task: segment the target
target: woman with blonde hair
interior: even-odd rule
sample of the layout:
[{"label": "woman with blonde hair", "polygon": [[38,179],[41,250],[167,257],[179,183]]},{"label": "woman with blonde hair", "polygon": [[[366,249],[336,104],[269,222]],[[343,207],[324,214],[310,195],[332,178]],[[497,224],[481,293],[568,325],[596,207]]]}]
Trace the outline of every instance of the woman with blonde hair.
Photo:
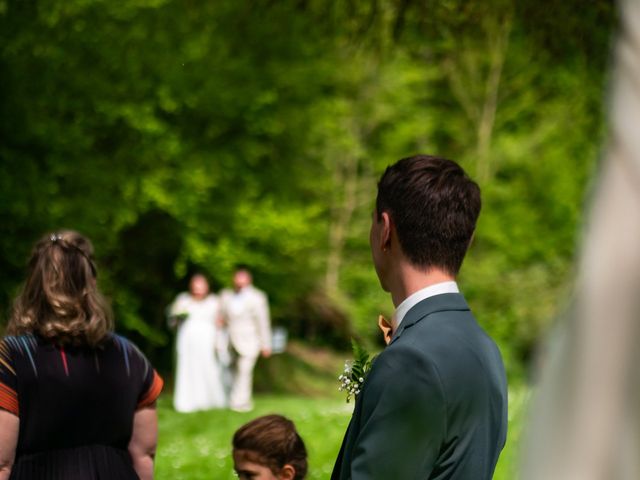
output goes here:
[{"label": "woman with blonde hair", "polygon": [[134,344],[114,333],[111,313],[96,284],[97,271],[93,258],[93,247],[88,239],[74,231],[62,231],[45,236],[36,244],[29,263],[27,279],[21,293],[16,299],[5,337],[0,340],[0,479],[59,479],[72,480],[153,478],[153,459],[157,438],[157,421],[155,402],[162,388],[162,380]]}]

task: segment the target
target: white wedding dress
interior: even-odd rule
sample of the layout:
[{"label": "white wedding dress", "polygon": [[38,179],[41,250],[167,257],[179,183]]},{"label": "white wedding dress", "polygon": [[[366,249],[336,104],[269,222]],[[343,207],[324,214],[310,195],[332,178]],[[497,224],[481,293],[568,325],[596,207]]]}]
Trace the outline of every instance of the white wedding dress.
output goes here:
[{"label": "white wedding dress", "polygon": [[220,349],[220,342],[224,334],[215,324],[220,313],[219,299],[214,295],[209,295],[201,300],[197,300],[187,293],[181,293],[172,304],[170,311],[171,315],[187,314],[186,318],[178,325],[176,345],[177,357],[174,397],[174,408],[180,412],[190,412],[215,408],[222,408],[226,406],[226,398],[223,380],[223,367],[217,358],[216,351]]}]

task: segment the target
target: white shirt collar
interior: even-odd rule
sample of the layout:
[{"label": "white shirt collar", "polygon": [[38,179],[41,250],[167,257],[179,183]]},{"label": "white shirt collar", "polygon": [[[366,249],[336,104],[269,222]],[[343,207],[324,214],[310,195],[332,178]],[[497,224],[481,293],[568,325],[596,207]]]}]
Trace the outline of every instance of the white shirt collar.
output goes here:
[{"label": "white shirt collar", "polygon": [[397,307],[392,319],[392,323],[393,331],[395,331],[411,308],[413,307],[423,300],[433,296],[448,293],[459,293],[459,289],[455,281],[447,281],[431,285],[415,292],[408,297]]}]

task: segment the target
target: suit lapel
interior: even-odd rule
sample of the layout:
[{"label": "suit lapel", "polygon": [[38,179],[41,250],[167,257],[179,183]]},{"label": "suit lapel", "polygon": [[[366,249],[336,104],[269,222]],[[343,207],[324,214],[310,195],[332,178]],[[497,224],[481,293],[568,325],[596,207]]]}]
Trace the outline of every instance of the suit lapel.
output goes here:
[{"label": "suit lapel", "polygon": [[[331,480],[338,480],[350,478],[350,469],[352,449],[356,439],[359,434],[360,413],[362,408],[363,395],[366,393],[363,385],[363,390],[356,398],[353,412],[347,429],[345,433],[338,457],[335,463],[331,478]],[[366,386],[366,378],[365,383]]]},{"label": "suit lapel", "polygon": [[430,297],[418,303],[408,311],[392,338],[390,345],[394,343],[402,334],[405,330],[433,313],[447,311],[466,311],[470,310],[468,305],[462,295],[458,293],[447,293]]}]

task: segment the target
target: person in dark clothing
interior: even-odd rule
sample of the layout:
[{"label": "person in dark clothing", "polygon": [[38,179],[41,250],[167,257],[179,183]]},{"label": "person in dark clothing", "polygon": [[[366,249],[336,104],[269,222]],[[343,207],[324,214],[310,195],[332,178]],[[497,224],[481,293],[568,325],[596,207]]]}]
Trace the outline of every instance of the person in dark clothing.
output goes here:
[{"label": "person in dark clothing", "polygon": [[456,277],[473,235],[481,204],[479,188],[455,162],[434,156],[419,155],[403,159],[387,168],[380,181],[370,235],[373,262],[383,290],[390,292],[396,310],[392,320],[381,325],[388,345],[375,360],[356,400],[354,411],[332,474],[332,480],[414,480],[491,480],[500,453],[505,444],[507,425],[507,382],[501,355],[496,345],[477,323],[458,288]]},{"label": "person in dark clothing", "polygon": [[29,265],[29,273],[23,290],[15,302],[5,337],[0,340],[0,479],[37,480],[152,479],[157,433],[155,402],[163,386],[163,381],[134,344],[112,332],[113,324],[110,312],[96,285],[97,270],[93,258],[93,248],[88,239],[74,231],[62,231],[45,236],[35,247]]}]

